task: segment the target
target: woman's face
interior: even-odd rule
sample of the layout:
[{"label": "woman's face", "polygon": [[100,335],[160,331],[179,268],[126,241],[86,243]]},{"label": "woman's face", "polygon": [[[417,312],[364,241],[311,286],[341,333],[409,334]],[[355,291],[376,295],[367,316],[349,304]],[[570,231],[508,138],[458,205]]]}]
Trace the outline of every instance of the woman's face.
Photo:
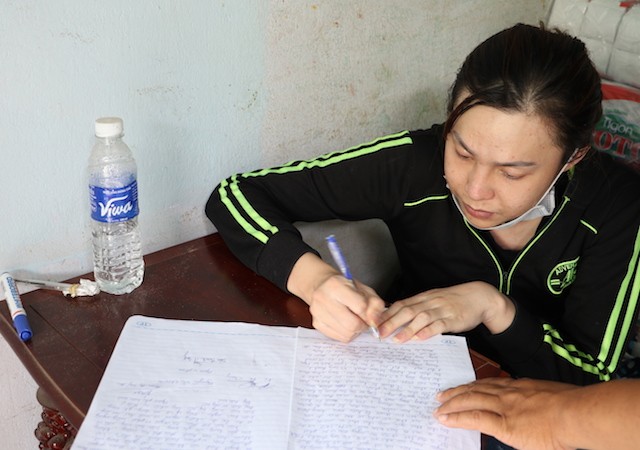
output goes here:
[{"label": "woman's face", "polygon": [[537,204],[563,166],[563,152],[552,140],[552,131],[539,116],[515,112],[505,112],[482,104],[469,109],[458,118],[447,137],[445,147],[445,177],[451,191],[457,198],[465,216],[472,225],[481,228],[492,227],[516,218]]}]

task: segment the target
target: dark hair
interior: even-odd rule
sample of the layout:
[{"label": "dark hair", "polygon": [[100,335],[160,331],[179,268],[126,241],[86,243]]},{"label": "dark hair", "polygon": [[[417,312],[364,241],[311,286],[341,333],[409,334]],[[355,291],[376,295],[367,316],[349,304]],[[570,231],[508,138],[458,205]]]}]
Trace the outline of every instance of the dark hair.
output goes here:
[{"label": "dark hair", "polygon": [[[460,69],[451,89],[448,108],[449,116],[445,125],[445,135],[449,133],[456,120],[472,106],[485,105],[502,110],[535,114],[543,118],[555,132],[552,140],[563,150],[567,160],[576,149],[590,146],[594,129],[602,114],[602,95],[599,75],[591,61],[583,42],[559,30],[551,30],[524,24],[517,24],[490,37],[473,50],[467,57]],[[455,103],[466,93],[470,94],[454,108]]]}]

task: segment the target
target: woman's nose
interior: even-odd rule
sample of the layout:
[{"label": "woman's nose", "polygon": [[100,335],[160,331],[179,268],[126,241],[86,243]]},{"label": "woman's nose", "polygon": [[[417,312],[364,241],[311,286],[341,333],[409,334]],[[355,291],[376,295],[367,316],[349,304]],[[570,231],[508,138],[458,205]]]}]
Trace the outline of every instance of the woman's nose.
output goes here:
[{"label": "woman's nose", "polygon": [[476,165],[468,172],[467,178],[466,189],[468,197],[473,200],[487,200],[492,198],[494,192],[491,186],[490,174],[489,171]]}]

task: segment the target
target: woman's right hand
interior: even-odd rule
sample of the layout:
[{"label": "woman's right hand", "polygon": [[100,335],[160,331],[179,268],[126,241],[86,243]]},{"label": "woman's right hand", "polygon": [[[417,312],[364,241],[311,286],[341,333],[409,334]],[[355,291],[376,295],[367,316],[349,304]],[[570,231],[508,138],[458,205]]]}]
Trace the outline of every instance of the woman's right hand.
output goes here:
[{"label": "woman's right hand", "polygon": [[299,297],[308,304],[314,328],[331,338],[343,342],[349,342],[371,326],[380,323],[380,317],[385,308],[384,302],[372,288],[356,281],[355,285],[343,276],[339,272],[316,255],[311,253],[305,253],[296,263],[289,277],[287,287],[290,292]]}]

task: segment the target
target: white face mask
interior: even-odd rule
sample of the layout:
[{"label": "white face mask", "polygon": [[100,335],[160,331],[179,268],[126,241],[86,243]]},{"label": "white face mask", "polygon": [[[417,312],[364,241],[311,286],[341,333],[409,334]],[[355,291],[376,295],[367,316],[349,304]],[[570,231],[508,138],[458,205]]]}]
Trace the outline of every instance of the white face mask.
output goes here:
[{"label": "white face mask", "polygon": [[[517,224],[521,222],[551,215],[555,208],[555,184],[567,167],[569,163],[573,158],[577,150],[571,155],[571,156],[566,164],[563,166],[537,204],[521,215],[513,219],[498,225],[490,227],[478,227],[471,224],[471,223],[466,217],[458,201],[453,192],[451,194],[454,202],[457,208],[467,222],[479,230],[487,231],[496,230],[507,228]],[[449,189],[448,182],[445,186]]]}]

